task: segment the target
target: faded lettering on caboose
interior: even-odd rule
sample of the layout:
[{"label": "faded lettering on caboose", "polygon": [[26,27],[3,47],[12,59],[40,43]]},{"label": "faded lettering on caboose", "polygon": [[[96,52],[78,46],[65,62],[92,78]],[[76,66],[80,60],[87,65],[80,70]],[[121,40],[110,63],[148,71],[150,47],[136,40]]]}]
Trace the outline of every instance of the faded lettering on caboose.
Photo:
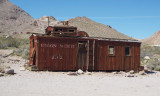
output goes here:
[{"label": "faded lettering on caboose", "polygon": [[56,44],[41,44],[41,47],[44,48],[58,48],[56,47],[61,48],[75,48],[75,45],[73,44],[58,44],[60,45]]},{"label": "faded lettering on caboose", "polygon": [[46,47],[51,48],[56,48],[57,46],[57,44],[41,44],[41,47],[45,47],[46,49]]}]

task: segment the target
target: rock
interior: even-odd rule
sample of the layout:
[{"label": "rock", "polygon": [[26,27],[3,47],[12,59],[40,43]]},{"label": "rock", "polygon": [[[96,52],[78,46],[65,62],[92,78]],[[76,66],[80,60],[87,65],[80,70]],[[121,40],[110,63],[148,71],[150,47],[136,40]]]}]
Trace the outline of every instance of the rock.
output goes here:
[{"label": "rock", "polygon": [[77,72],[79,74],[83,74],[83,72],[80,68]]},{"label": "rock", "polygon": [[4,76],[3,75],[3,73],[0,73],[0,77]]},{"label": "rock", "polygon": [[139,74],[142,75],[146,75],[145,71],[140,71]]},{"label": "rock", "polygon": [[33,23],[34,26],[38,26],[38,22],[35,20]]},{"label": "rock", "polygon": [[133,74],[134,74],[134,70],[132,70],[128,73]]},{"label": "rock", "polygon": [[14,69],[5,69],[5,73],[8,74],[14,74]]},{"label": "rock", "polygon": [[149,56],[145,56],[144,58],[145,60],[149,60],[151,58]]},{"label": "rock", "polygon": [[51,20],[56,20],[55,17],[51,16],[48,18]]}]

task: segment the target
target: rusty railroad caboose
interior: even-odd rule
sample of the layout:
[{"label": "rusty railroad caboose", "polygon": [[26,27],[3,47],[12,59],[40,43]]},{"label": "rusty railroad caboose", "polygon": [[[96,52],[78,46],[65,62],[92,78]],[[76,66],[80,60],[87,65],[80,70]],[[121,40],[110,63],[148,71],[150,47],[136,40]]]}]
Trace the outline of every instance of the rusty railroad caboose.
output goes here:
[{"label": "rusty railroad caboose", "polygon": [[30,37],[30,60],[29,65],[32,66],[36,66],[38,70],[60,71],[75,71],[79,69],[91,71],[126,71],[133,70],[138,71],[140,66],[140,47],[141,43],[139,41],[135,40],[120,39],[106,38],[97,38],[89,37],[87,33],[85,32],[79,31],[78,32],[76,27],[68,26],[55,26],[53,27],[49,26],[46,30],[46,34],[32,34]]}]

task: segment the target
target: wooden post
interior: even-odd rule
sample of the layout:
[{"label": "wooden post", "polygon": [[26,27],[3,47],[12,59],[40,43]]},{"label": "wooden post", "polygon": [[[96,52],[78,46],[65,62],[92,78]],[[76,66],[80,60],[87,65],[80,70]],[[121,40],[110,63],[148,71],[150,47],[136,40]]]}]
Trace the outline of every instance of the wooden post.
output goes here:
[{"label": "wooden post", "polygon": [[92,70],[94,70],[94,66],[95,62],[94,63],[95,57],[94,59],[95,51],[95,39],[93,42],[93,66]]},{"label": "wooden post", "polygon": [[88,71],[89,61],[89,39],[87,42],[87,63],[86,67],[87,65],[86,72]]}]

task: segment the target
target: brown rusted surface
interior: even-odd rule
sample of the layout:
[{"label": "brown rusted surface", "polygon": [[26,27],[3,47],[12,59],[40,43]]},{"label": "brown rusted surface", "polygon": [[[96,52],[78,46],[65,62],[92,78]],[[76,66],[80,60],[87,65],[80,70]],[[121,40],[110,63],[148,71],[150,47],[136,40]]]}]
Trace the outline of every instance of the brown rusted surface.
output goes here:
[{"label": "brown rusted surface", "polygon": [[77,27],[69,26],[53,26],[55,27],[50,26],[46,28],[46,32],[44,32],[48,35],[50,35],[56,37],[76,37],[77,31]]},{"label": "brown rusted surface", "polygon": [[77,28],[78,27],[68,26],[57,26],[51,27],[53,26],[48,26],[45,31],[45,34],[49,36],[60,37],[89,37],[89,36],[86,32],[82,31],[78,31]]},{"label": "brown rusted surface", "polygon": [[82,31],[78,31],[76,35],[78,37],[89,37],[89,36],[86,32]]},{"label": "brown rusted surface", "polygon": [[[137,70],[140,65],[140,43],[126,42],[105,41],[97,41],[96,44],[96,52],[95,57],[96,55],[95,65],[95,69],[93,70],[123,70],[127,71],[132,70],[138,71]],[[109,55],[108,53],[109,47],[107,46],[111,45],[115,46],[115,54],[113,55]],[[130,46],[130,48],[131,54],[129,56],[125,56],[125,48],[126,46]]]},{"label": "brown rusted surface", "polygon": [[[140,42],[131,42],[133,41],[128,42],[124,40],[124,41],[105,40],[101,40],[94,38],[76,38],[70,37],[66,38],[62,37],[42,36],[33,36],[33,34],[30,38],[30,65],[34,65],[38,67],[38,70],[60,71],[75,71],[79,69],[91,71],[105,71],[122,70],[126,71],[133,70],[138,71],[138,70],[140,66]],[[115,50],[115,51],[114,55],[109,55],[109,47],[110,45],[114,46]],[[126,45],[130,47],[130,55],[126,56],[125,55],[125,49]],[[33,40],[34,42],[34,48],[33,45]]]},{"label": "brown rusted surface", "polygon": [[55,38],[51,37],[39,37],[37,38],[39,43],[38,49],[39,47],[38,54],[39,52],[38,59],[38,65],[37,63],[39,70],[44,70],[59,71],[72,70],[76,70],[76,66],[77,50],[77,45],[76,40],[70,39]]}]

